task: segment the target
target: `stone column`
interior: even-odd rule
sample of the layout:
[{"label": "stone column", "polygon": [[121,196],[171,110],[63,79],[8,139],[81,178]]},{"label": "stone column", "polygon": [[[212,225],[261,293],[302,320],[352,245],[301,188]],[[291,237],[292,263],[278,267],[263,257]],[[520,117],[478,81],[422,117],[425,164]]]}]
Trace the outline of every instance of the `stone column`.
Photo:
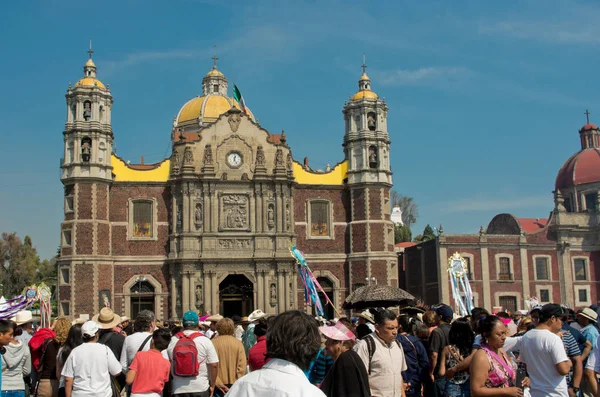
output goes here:
[{"label": "stone column", "polygon": [[171,294],[170,292],[171,298],[171,316],[172,320],[177,318],[176,303],[177,290],[176,285],[175,273],[174,269],[174,265],[171,265]]},{"label": "stone column", "polygon": [[285,310],[290,310],[291,305],[290,292],[291,294],[290,283],[290,271],[288,270],[289,271],[285,271],[284,275],[285,289]]},{"label": "stone column", "polygon": [[183,181],[182,184],[181,194],[182,194],[182,232],[189,232],[190,228],[189,215],[190,211],[189,200],[189,189],[188,182]]},{"label": "stone column", "polygon": [[277,296],[278,303],[277,305],[279,313],[280,313],[286,310],[285,305],[285,281],[284,276],[285,278],[285,270],[281,268],[281,265],[278,265],[277,274],[277,282],[278,288],[277,286],[278,291]]},{"label": "stone column", "polygon": [[[530,290],[530,283],[528,263],[527,248],[521,247],[520,250],[520,258],[522,278],[522,301],[516,306],[523,308],[524,303],[523,299],[531,295]],[[523,235],[519,238],[523,241],[520,242],[526,243],[526,239]],[[535,266],[535,260],[534,262],[534,268]]]},{"label": "stone column", "polygon": [[194,280],[195,276],[195,271],[194,273],[193,271],[189,273],[189,302],[190,310],[194,310],[196,309],[195,304],[195,284]]},{"label": "stone column", "polygon": [[219,311],[219,301],[218,297],[219,293],[218,289],[217,276],[216,271],[211,271],[210,278],[211,276],[211,313],[216,315]]},{"label": "stone column", "polygon": [[266,270],[263,274],[263,281],[264,293],[263,291],[264,303],[263,301],[264,306],[262,309],[266,313],[272,313],[270,302],[270,284],[271,284],[269,276],[270,272]]},{"label": "stone column", "polygon": [[256,287],[257,290],[255,307],[264,311],[266,310],[264,303],[264,271],[261,269],[257,269],[256,274],[256,278],[257,282]]},{"label": "stone column", "polygon": [[190,310],[189,303],[189,297],[190,293],[189,288],[189,282],[190,274],[188,271],[184,271],[182,275],[182,309],[184,313]]},{"label": "stone column", "polygon": [[203,275],[203,288],[204,298],[203,296],[204,304],[204,310],[205,312],[209,310],[211,310],[210,301],[211,303],[211,292],[210,275],[208,270],[204,270]]},{"label": "stone column", "polygon": [[489,249],[481,247],[480,251],[482,276],[482,286],[483,298],[482,296],[483,307],[490,311],[493,307],[493,305],[490,287],[490,276],[489,272],[490,268],[488,250]]}]

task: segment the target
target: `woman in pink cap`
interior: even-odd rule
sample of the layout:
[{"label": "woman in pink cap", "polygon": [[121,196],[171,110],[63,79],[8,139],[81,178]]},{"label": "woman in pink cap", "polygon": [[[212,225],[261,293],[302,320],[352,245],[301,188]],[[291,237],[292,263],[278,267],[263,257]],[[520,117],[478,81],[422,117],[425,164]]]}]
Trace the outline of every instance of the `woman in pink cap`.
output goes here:
[{"label": "woman in pink cap", "polygon": [[327,352],[335,361],[333,366],[328,372],[321,384],[321,390],[329,397],[367,397],[371,396],[367,371],[364,365],[358,354],[352,350],[356,341],[356,336],[343,323],[338,321],[335,325],[318,327],[326,339],[325,347]]}]

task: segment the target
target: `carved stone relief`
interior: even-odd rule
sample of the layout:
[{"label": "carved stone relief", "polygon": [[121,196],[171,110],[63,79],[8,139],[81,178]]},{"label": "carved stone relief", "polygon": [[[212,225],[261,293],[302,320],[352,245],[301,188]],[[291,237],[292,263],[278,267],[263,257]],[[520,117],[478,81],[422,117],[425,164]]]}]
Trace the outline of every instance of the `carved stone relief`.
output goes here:
[{"label": "carved stone relief", "polygon": [[197,201],[195,207],[195,219],[194,223],[197,230],[201,230],[202,229],[203,221],[203,208],[202,201]]},{"label": "carved stone relief", "polygon": [[186,147],[184,151],[184,164],[193,164],[194,161],[193,154],[191,147],[187,146]]},{"label": "carved stone relief", "polygon": [[252,241],[249,239],[220,239],[218,243],[219,245],[219,249],[248,249],[252,248]]},{"label": "carved stone relief", "polygon": [[232,132],[237,132],[239,125],[241,121],[241,117],[240,113],[236,112],[232,112],[229,116],[228,121]]},{"label": "carved stone relief", "polygon": [[183,205],[179,204],[177,206],[177,232],[181,232],[182,231],[183,223],[183,213],[182,206]]},{"label": "carved stone relief", "polygon": [[291,223],[291,218],[290,203],[290,199],[288,198],[286,199],[285,214],[285,229],[288,230],[290,229]]},{"label": "carved stone relief", "polygon": [[180,160],[179,155],[175,150],[171,158],[171,169],[173,174],[177,174],[179,171],[179,164]]},{"label": "carved stone relief", "polygon": [[212,165],[213,163],[212,148],[210,144],[209,144],[205,146],[203,162],[204,165]]},{"label": "carved stone relief", "polygon": [[277,303],[277,290],[276,283],[271,283],[270,286],[270,302],[271,306],[275,306]]},{"label": "carved stone relief", "polygon": [[247,195],[237,194],[225,194],[221,196],[221,227],[225,229],[247,229],[249,225],[248,218],[248,214],[249,200]]},{"label": "carved stone relief", "polygon": [[197,284],[196,287],[195,296],[196,298],[195,305],[198,311],[202,312],[202,310],[199,310],[202,308],[203,304],[203,291],[202,284]]},{"label": "carved stone relief", "polygon": [[291,153],[289,153],[287,154],[286,163],[286,168],[291,171],[293,166],[293,162]]},{"label": "carved stone relief", "polygon": [[260,144],[257,148],[256,159],[256,166],[264,166],[265,164],[265,156],[263,148]]},{"label": "carved stone relief", "polygon": [[275,224],[274,221],[274,206],[272,203],[268,205],[267,214],[267,223],[269,230],[273,229]]},{"label": "carved stone relief", "polygon": [[284,166],[283,153],[281,148],[278,148],[276,152],[275,161],[275,167],[282,167]]}]

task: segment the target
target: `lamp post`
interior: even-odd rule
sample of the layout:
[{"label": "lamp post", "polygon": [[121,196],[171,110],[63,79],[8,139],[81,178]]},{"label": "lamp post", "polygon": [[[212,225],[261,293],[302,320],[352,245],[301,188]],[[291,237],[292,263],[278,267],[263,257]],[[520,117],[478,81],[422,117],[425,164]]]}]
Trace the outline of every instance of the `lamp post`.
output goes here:
[{"label": "lamp post", "polygon": [[366,280],[364,281],[367,281],[368,285],[370,285],[372,281],[373,282],[374,282],[376,286],[377,284],[377,279],[374,277],[368,277],[364,279]]}]

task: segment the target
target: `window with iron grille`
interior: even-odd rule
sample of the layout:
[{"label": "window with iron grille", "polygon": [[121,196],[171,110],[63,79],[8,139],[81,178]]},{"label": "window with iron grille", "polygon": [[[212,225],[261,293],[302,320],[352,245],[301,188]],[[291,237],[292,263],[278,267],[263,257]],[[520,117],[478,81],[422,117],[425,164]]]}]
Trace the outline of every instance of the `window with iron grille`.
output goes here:
[{"label": "window with iron grille", "polygon": [[503,308],[506,312],[512,313],[516,312],[517,308],[517,298],[514,296],[501,296],[499,299],[499,303]]},{"label": "window with iron grille", "polygon": [[578,298],[579,302],[586,302],[588,301],[588,297],[587,290],[585,289],[579,289],[578,292]]},{"label": "window with iron grille", "polygon": [[538,257],[535,259],[536,273],[536,279],[539,280],[549,280],[548,258],[544,257]]},{"label": "window with iron grille", "polygon": [[539,299],[541,303],[546,303],[550,302],[550,290],[546,289],[540,289],[540,295]]},{"label": "window with iron grille", "polygon": [[502,257],[500,258],[499,259],[499,275],[498,279],[500,280],[507,281],[512,280],[512,275],[511,271],[510,258],[508,257]]},{"label": "window with iron grille", "polygon": [[586,259],[580,259],[574,259],[574,266],[575,280],[578,281],[586,281],[587,279],[587,274]]},{"label": "window with iron grille", "polygon": [[153,226],[152,211],[152,202],[148,201],[135,201],[133,204],[133,237],[152,237]]}]

